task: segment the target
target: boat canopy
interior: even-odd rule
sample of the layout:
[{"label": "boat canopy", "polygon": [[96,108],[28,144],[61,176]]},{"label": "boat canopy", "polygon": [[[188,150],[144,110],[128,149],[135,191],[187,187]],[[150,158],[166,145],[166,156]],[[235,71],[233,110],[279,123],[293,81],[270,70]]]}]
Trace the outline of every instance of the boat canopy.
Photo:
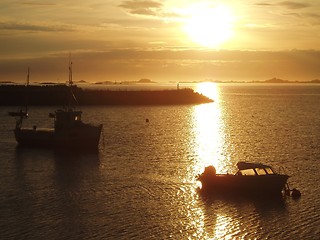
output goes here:
[{"label": "boat canopy", "polygon": [[254,169],[258,168],[262,169],[261,168],[265,169],[267,168],[271,168],[270,166],[259,163],[253,163],[243,162],[239,162],[238,161],[237,166],[239,170]]}]

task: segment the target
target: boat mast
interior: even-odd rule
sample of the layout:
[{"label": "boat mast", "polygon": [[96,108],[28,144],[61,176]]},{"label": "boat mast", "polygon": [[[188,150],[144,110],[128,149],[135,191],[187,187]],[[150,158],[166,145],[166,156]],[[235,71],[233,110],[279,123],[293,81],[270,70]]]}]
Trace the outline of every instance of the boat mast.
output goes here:
[{"label": "boat mast", "polygon": [[78,102],[73,92],[73,76],[72,67],[71,54],[69,54],[69,78],[68,82],[69,94],[68,99],[69,97],[68,102],[68,109],[66,110],[71,111],[72,109],[72,101],[74,100],[77,105],[78,103]]},{"label": "boat mast", "polygon": [[72,88],[73,81],[72,80],[72,68],[71,53],[69,53],[69,78],[68,82],[69,92],[68,107],[68,111],[72,110],[71,109],[71,103],[73,95]]},{"label": "boat mast", "polygon": [[23,120],[23,119],[28,117],[28,105],[29,91],[30,75],[30,67],[28,67],[26,83],[25,100],[25,111],[24,113],[21,106],[20,113],[20,119],[17,121],[16,128],[21,128]]},{"label": "boat mast", "polygon": [[25,87],[26,87],[25,92],[25,111],[23,111],[23,107],[21,104],[20,109],[20,110],[16,112],[8,112],[9,115],[17,118],[16,121],[16,130],[19,129],[21,129],[22,125],[23,119],[28,117],[28,99],[29,83],[30,69],[28,66],[27,81]]},{"label": "boat mast", "polygon": [[71,87],[73,83],[72,78],[72,67],[71,54],[69,54],[69,82],[68,83],[70,87]]},{"label": "boat mast", "polygon": [[27,78],[26,86],[26,90],[25,105],[25,113],[27,116],[28,112],[28,96],[29,92],[28,94],[29,89],[30,79],[30,67],[28,67]]}]

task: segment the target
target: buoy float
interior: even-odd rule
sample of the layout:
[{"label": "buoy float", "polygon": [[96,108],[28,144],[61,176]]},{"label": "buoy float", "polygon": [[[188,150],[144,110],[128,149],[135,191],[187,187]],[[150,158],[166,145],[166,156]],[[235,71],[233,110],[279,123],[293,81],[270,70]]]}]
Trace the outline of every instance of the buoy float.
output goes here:
[{"label": "buoy float", "polygon": [[297,199],[301,197],[301,193],[298,189],[294,188],[292,190],[291,197],[295,199]]},{"label": "buoy float", "polygon": [[287,183],[284,188],[284,192],[285,196],[291,196],[293,199],[297,199],[301,197],[301,193],[298,189],[294,188],[291,190],[288,183]]}]

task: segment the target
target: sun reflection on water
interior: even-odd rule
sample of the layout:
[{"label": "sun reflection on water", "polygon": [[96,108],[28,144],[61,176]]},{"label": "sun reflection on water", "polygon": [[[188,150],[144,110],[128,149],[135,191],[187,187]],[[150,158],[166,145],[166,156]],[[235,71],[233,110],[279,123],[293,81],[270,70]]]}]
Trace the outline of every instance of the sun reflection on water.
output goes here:
[{"label": "sun reflection on water", "polygon": [[220,94],[218,85],[214,83],[202,83],[197,86],[196,91],[214,100],[214,102],[209,104],[204,104],[196,106],[194,110],[194,121],[195,145],[195,150],[197,158],[197,163],[194,170],[198,173],[202,172],[204,168],[209,165],[213,165],[216,169],[218,173],[226,172],[228,171],[226,162],[228,162],[227,156],[224,152],[225,139],[224,132],[224,123],[222,119],[222,115],[220,101]]},{"label": "sun reflection on water", "polygon": [[[196,91],[214,100],[213,103],[198,105],[194,107],[193,116],[193,130],[194,141],[193,145],[194,157],[192,166],[190,166],[189,173],[194,176],[203,172],[205,166],[213,165],[216,169],[218,173],[225,173],[230,171],[230,160],[227,143],[225,135],[225,125],[222,113],[222,103],[220,97],[219,85],[212,83],[202,83],[197,86]],[[223,213],[216,215],[215,226],[214,228],[207,229],[206,218],[207,213],[201,206],[196,197],[196,193],[192,191],[192,196],[190,200],[190,206],[193,210],[190,217],[192,220],[193,226],[197,226],[196,235],[199,237],[207,239],[222,239],[229,234],[232,235],[237,225],[231,217],[223,215]],[[234,229],[226,233],[226,228]]]},{"label": "sun reflection on water", "polygon": [[221,214],[218,214],[216,219],[216,223],[214,231],[214,237],[210,239],[234,239],[234,234],[235,236],[238,232],[239,234],[239,223],[232,218]]},{"label": "sun reflection on water", "polygon": [[202,82],[204,83],[199,83],[196,87],[195,91],[204,95],[213,100],[217,103],[218,102],[219,104],[220,98],[220,92],[217,84],[216,83],[206,82]]}]

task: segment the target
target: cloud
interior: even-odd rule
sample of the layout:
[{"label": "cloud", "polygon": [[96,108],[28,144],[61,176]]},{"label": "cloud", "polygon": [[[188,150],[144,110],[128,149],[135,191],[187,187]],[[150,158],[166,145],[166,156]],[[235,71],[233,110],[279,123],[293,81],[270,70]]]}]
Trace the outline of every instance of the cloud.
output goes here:
[{"label": "cloud", "polygon": [[[300,1],[281,1],[276,3],[262,2],[255,4],[256,6],[272,8],[272,12],[267,13],[271,16],[275,14],[277,21],[278,26],[282,25],[280,24],[290,26],[287,31],[293,30],[294,28],[300,26],[304,26],[307,30],[311,26],[315,26],[320,24],[320,16],[317,11],[317,7],[315,2],[308,1],[308,3]],[[289,17],[287,18],[281,18],[282,17]]]},{"label": "cloud", "polygon": [[310,7],[311,5],[307,3],[303,2],[286,1],[282,1],[282,2],[271,4],[273,3],[268,3],[264,2],[258,3],[255,5],[260,6],[273,7],[273,6],[277,7],[278,6],[283,6],[289,9],[301,9]]},{"label": "cloud", "polygon": [[310,7],[310,5],[304,2],[303,3],[301,2],[285,1],[281,2],[278,4],[286,7],[290,9],[300,9]]},{"label": "cloud", "polygon": [[[291,16],[297,18],[298,18],[300,22],[297,23],[296,26],[302,25],[303,26],[316,26],[320,25],[320,14],[312,12],[299,13],[293,12],[289,12],[291,13],[286,13],[282,15],[289,16]],[[302,21],[299,19],[303,19],[303,21]]]},{"label": "cloud", "polygon": [[53,6],[57,4],[52,3],[38,2],[32,1],[28,1],[26,2],[19,2],[15,4],[17,4],[30,6],[34,7],[35,6]]},{"label": "cloud", "polygon": [[320,14],[316,13],[306,13],[305,16],[308,17],[313,21],[314,25],[320,25]]},{"label": "cloud", "polygon": [[267,3],[258,3],[254,5],[261,6],[273,6],[273,4]]},{"label": "cloud", "polygon": [[24,31],[43,32],[68,32],[73,31],[72,27],[65,25],[45,25],[24,23],[14,22],[0,22],[0,30],[9,30]]},{"label": "cloud", "polygon": [[158,16],[161,9],[163,5],[159,2],[153,1],[125,1],[119,5],[121,7],[127,10],[132,14],[142,15],[153,16]]},{"label": "cloud", "polygon": [[[235,50],[229,51],[223,50],[224,51],[188,49],[155,49],[145,50],[120,49],[101,52],[77,52],[72,54],[74,65],[75,79],[82,79],[94,82],[108,80],[112,81],[135,80],[146,77],[156,81],[194,81],[207,79],[226,80],[263,80],[271,78],[275,76],[279,78],[291,80],[311,80],[320,77],[320,67],[318,59],[320,58],[320,51],[243,51]],[[68,55],[66,51],[65,53],[43,57],[18,60],[9,59],[0,59],[0,80],[21,81],[25,79],[20,77],[25,75],[26,70],[29,65],[33,72],[32,77],[33,81],[57,81],[59,78],[61,82],[67,79],[67,69],[66,67]]]}]

